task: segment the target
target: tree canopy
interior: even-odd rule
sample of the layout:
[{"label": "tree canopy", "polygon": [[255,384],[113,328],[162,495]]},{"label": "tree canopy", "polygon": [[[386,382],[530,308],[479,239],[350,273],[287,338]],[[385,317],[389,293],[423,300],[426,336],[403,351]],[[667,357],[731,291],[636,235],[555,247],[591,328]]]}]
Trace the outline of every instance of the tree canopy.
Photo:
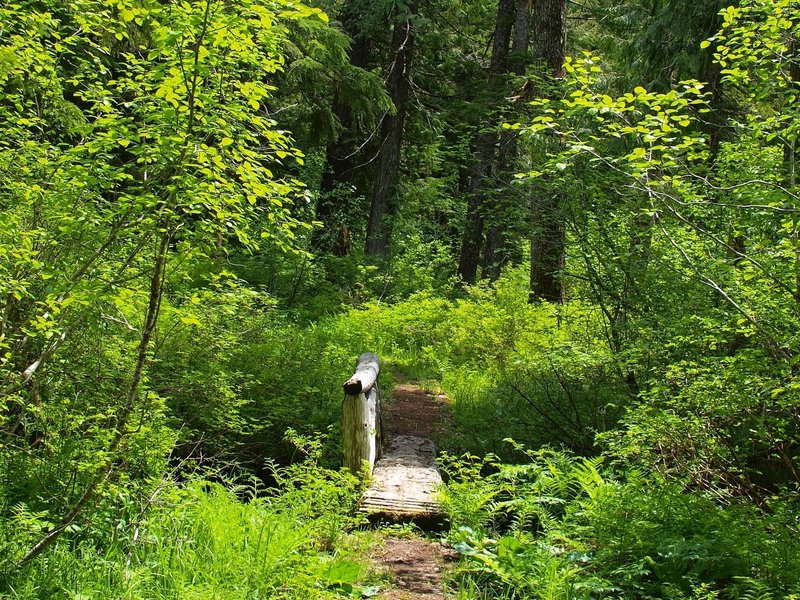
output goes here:
[{"label": "tree canopy", "polygon": [[351,541],[360,484],[341,467],[340,384],[358,354],[378,351],[387,377],[420,379],[450,397],[454,431],[439,443],[447,482],[440,493],[452,523],[444,538],[461,556],[448,585],[459,598],[800,598],[797,491],[800,484],[800,216],[797,137],[800,130],[800,6],[793,0],[496,0],[341,0],[16,0],[0,7],[0,595],[12,597],[370,597],[376,584]]}]

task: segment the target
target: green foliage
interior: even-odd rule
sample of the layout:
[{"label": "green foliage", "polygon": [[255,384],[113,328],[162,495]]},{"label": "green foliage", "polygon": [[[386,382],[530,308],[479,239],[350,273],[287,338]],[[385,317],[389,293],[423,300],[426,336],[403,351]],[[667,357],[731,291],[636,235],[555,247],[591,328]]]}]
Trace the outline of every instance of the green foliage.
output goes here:
[{"label": "green foliage", "polygon": [[[246,346],[233,363],[252,375],[243,393],[258,408],[253,423],[279,438],[287,427],[308,427],[304,431],[322,430],[338,420],[340,380],[345,380],[352,359],[367,347],[404,372],[418,379],[441,381],[443,389],[452,399],[459,432],[445,444],[477,452],[485,451],[506,452],[502,439],[510,435],[524,442],[539,443],[548,442],[592,453],[594,433],[612,428],[629,397],[619,384],[619,369],[604,342],[598,315],[588,306],[576,303],[562,309],[544,305],[528,305],[525,274],[517,269],[498,280],[493,288],[475,287],[463,299],[449,300],[430,292],[418,293],[391,305],[370,301],[341,315],[329,317],[302,331],[293,325],[273,326],[262,333],[262,343]],[[314,385],[297,385],[298,380],[310,381],[300,373],[311,374]],[[265,372],[262,365],[282,363],[284,367]]]},{"label": "green foliage", "polygon": [[[182,455],[200,442],[204,458],[218,462],[238,458],[262,470],[266,456],[288,461],[294,450],[282,439],[288,427],[305,434],[332,429],[323,453],[326,461],[338,461],[337,446],[342,383],[351,372],[353,358],[366,349],[377,351],[385,362],[384,387],[389,385],[392,365],[421,380],[442,380],[444,390],[452,396],[459,430],[445,445],[480,451],[489,448],[501,453],[508,452],[501,439],[510,435],[525,442],[538,443],[545,441],[593,452],[593,433],[611,428],[628,396],[619,390],[617,368],[604,345],[596,316],[588,307],[576,305],[562,310],[529,305],[522,272],[515,272],[497,282],[495,289],[475,288],[466,299],[448,300],[425,292],[393,305],[370,303],[307,325],[297,325],[269,306],[269,301],[230,278],[221,280],[217,292],[191,295],[185,302],[204,326],[191,329],[164,327],[170,333],[158,342],[162,358],[153,366],[152,387],[167,399],[174,426],[182,431]],[[219,373],[211,386],[204,379],[209,372]],[[167,310],[172,326],[180,319]]]},{"label": "green foliage", "polygon": [[[394,367],[449,394],[457,427],[439,446],[470,455],[445,457],[443,501],[455,526],[450,539],[463,558],[453,578],[463,598],[777,598],[798,595],[797,500],[800,435],[797,406],[799,243],[796,172],[798,62],[795,1],[745,0],[714,15],[714,0],[684,6],[676,2],[589,2],[579,10],[610,10],[570,39],[637,49],[630,60],[578,51],[548,99],[519,103],[542,81],[507,81],[485,90],[485,42],[494,21],[496,2],[443,2],[420,7],[411,101],[389,260],[371,265],[357,250],[344,257],[310,253],[345,225],[356,246],[365,235],[366,196],[382,116],[394,110],[382,86],[384,64],[350,65],[349,50],[385,57],[394,2],[323,3],[342,12],[341,31],[320,10],[288,1],[19,1],[0,7],[0,560],[4,591],[16,597],[366,597],[364,566],[346,550],[357,490],[351,477],[316,465],[338,465],[341,384],[359,353],[374,349],[384,361],[384,388],[389,388]],[[488,114],[509,115],[504,144],[521,132],[493,178],[520,169],[519,186],[485,190],[498,209],[482,216],[512,241],[530,235],[530,203],[555,191],[568,251],[564,270],[570,301],[562,306],[528,302],[528,273],[513,264],[495,282],[455,291],[452,282],[476,137]],[[353,151],[332,187],[318,194],[330,150],[339,142]],[[337,205],[329,231],[311,236],[314,201]],[[273,486],[215,484],[226,472],[247,481],[247,471]],[[510,436],[532,448],[560,448],[525,452],[503,441]],[[47,539],[56,540],[38,558],[29,551]],[[721,92],[740,109],[722,114]],[[522,244],[503,250],[519,262]],[[633,90],[612,91],[625,78]]]},{"label": "green foliage", "polygon": [[656,598],[749,597],[756,593],[789,595],[798,592],[797,548],[793,523],[784,519],[790,506],[776,501],[774,513],[768,515],[739,504],[723,507],[702,495],[685,491],[659,478],[647,479],[633,473],[626,481],[619,481],[601,468],[599,460],[589,461],[547,451],[526,452],[531,462],[515,465],[499,464],[492,459],[481,461],[472,456],[444,458],[443,468],[450,478],[442,491],[442,501],[455,526],[450,535],[455,549],[463,556],[454,578],[461,590],[472,590],[487,598],[568,598],[625,597]]},{"label": "green foliage", "polygon": [[88,505],[114,498],[126,487],[134,498],[165,470],[176,440],[196,442],[205,435],[214,454],[220,435],[244,424],[239,393],[246,375],[230,366],[231,350],[246,330],[237,323],[239,310],[263,311],[272,302],[239,286],[220,266],[228,248],[295,250],[298,233],[310,228],[292,208],[302,197],[302,183],[285,175],[289,164],[302,163],[302,155],[265,110],[274,89],[272,80],[283,65],[284,22],[325,17],[318,9],[281,2],[98,2],[87,0],[70,4],[22,2],[0,8],[3,26],[0,66],[0,209],[0,463],[2,467],[0,514],[31,515],[30,553],[4,555],[4,569],[20,559],[25,562],[73,527],[107,526],[103,519],[77,519]]},{"label": "green foliage", "polygon": [[448,343],[433,355],[451,357],[443,374],[443,387],[453,397],[455,414],[461,426],[463,447],[475,452],[490,450],[501,455],[506,450],[501,440],[509,435],[523,442],[549,443],[593,453],[593,433],[613,427],[628,397],[621,385],[618,366],[602,338],[603,333],[597,312],[577,302],[563,308],[528,304],[526,273],[516,269],[500,279],[492,289],[473,289],[470,298],[457,302],[448,321],[448,329],[438,337]]},{"label": "green foliage", "polygon": [[715,59],[720,66],[726,83],[733,85],[738,91],[748,93],[751,99],[774,105],[779,111],[788,110],[787,119],[781,122],[769,122],[769,126],[777,126],[790,141],[797,133],[791,123],[798,116],[793,114],[795,80],[791,67],[797,63],[794,28],[798,17],[797,6],[786,0],[767,2],[760,0],[748,0],[737,6],[730,6],[720,11],[722,22],[720,31],[700,45],[705,48],[713,46]]},{"label": "green foliage", "polygon": [[343,132],[343,124],[334,112],[332,97],[347,106],[352,120],[352,130],[367,131],[374,128],[383,113],[394,110],[381,79],[376,73],[349,63],[348,48],[352,40],[338,28],[329,26],[326,16],[324,19],[303,19],[290,21],[283,49],[287,64],[285,74],[281,77],[278,91],[285,113],[280,115],[281,123],[285,123],[303,147],[315,148],[325,143],[337,140]]},{"label": "green foliage", "polygon": [[183,457],[203,456],[203,460],[219,463],[236,458],[241,450],[240,438],[250,431],[248,419],[248,398],[243,392],[252,381],[253,375],[239,361],[241,349],[258,340],[258,332],[274,326],[270,314],[276,302],[270,297],[247,287],[229,274],[214,276],[207,286],[187,289],[183,294],[171,294],[170,303],[162,306],[163,324],[156,338],[155,362],[150,372],[150,386],[167,400],[169,424],[179,433],[175,453]]},{"label": "green foliage", "polygon": [[[528,454],[533,462],[521,465],[494,464],[495,472],[481,478],[476,471],[464,467],[464,458],[446,458],[443,467],[449,479],[442,493],[443,506],[450,513],[454,525],[470,520],[474,526],[461,526],[451,534],[455,548],[464,558],[455,575],[461,589],[480,589],[486,598],[581,598],[600,597],[617,589],[587,569],[588,555],[566,536],[564,524],[568,522],[568,512],[587,498],[592,499],[605,484],[597,469],[598,461],[572,462],[565,456],[544,451]],[[475,498],[476,490],[493,490],[491,495],[484,493],[476,503],[464,505],[462,497]],[[474,464],[474,457],[465,457]]]},{"label": "green foliage", "polygon": [[[47,557],[4,581],[16,598],[115,598],[241,598],[245,597],[308,598],[360,597],[370,590],[359,585],[366,573],[365,564],[350,554],[345,544],[338,550],[344,532],[361,521],[352,515],[357,497],[357,480],[347,472],[326,471],[307,461],[285,470],[275,469],[278,486],[270,490],[257,483],[229,487],[199,478],[178,486],[165,480],[154,484],[146,501],[140,506],[129,496],[101,544],[77,530],[60,542]],[[2,531],[4,543],[20,543],[20,528],[29,527],[35,516],[19,514]]]},{"label": "green foliage", "polygon": [[534,101],[534,116],[525,129],[529,144],[536,149],[557,134],[562,150],[520,178],[562,181],[575,177],[579,199],[569,204],[565,219],[574,258],[567,268],[577,280],[570,293],[590,299],[601,310],[607,343],[632,394],[642,396],[613,437],[613,451],[643,467],[720,494],[746,495],[758,503],[781,483],[797,484],[798,421],[791,413],[797,325],[797,238],[795,161],[797,58],[793,30],[797,9],[790,3],[752,1],[721,11],[721,30],[702,46],[714,45],[714,59],[727,94],[747,102],[747,109],[729,116],[730,140],[709,139],[706,122],[718,99],[717,82],[680,81],[666,91],[654,92],[641,87],[614,97],[607,92],[607,64],[588,52],[565,63],[564,98]]},{"label": "green foliage", "polygon": [[603,15],[603,26],[589,34],[583,44],[597,40],[597,45],[613,59],[613,71],[608,74],[617,84],[626,88],[641,85],[655,91],[664,91],[677,82],[688,78],[703,79],[713,75],[710,53],[704,51],[701,42],[722,23],[718,12],[729,4],[720,0],[701,0],[690,3],[672,0],[656,3],[645,0],[622,1],[616,0],[601,0],[593,6],[593,13]]},{"label": "green foliage", "polygon": [[793,478],[791,451],[786,441],[795,437],[795,419],[792,411],[797,402],[793,385],[775,388],[785,376],[763,370],[765,356],[741,351],[733,357],[679,361],[669,366],[664,380],[655,383],[644,397],[644,401],[626,415],[624,433],[609,434],[610,447],[630,466],[634,464],[646,465],[689,486],[712,490],[721,495],[745,495],[759,502],[764,492]]}]

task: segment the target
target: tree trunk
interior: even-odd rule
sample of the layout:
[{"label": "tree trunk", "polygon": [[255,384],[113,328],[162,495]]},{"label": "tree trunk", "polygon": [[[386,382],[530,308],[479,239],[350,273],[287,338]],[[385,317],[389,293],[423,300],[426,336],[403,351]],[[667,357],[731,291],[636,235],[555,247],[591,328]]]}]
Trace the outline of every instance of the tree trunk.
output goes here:
[{"label": "tree trunk", "polygon": [[[785,183],[788,190],[793,191],[797,183],[797,166],[798,150],[796,137],[785,140],[783,152],[785,175]],[[800,89],[800,38],[798,40],[797,25],[795,21],[792,28],[791,38],[788,45],[789,74],[795,90]],[[794,284],[795,288],[794,297],[796,305],[800,306],[800,219],[794,216],[792,235],[795,255],[794,270]]]},{"label": "tree trunk", "polygon": [[532,209],[533,213],[534,227],[531,239],[530,301],[541,300],[564,303],[566,299],[562,275],[565,265],[565,229],[561,213],[560,195],[557,190],[550,189],[545,191],[534,200]]},{"label": "tree trunk", "polygon": [[535,13],[534,44],[533,48],[535,61],[546,70],[546,74],[553,78],[563,78],[563,68],[566,52],[566,13],[567,5],[566,0],[535,0]]},{"label": "tree trunk", "polygon": [[395,195],[399,169],[400,155],[410,84],[410,74],[413,52],[414,33],[412,19],[417,10],[417,1],[413,0],[409,5],[398,5],[398,14],[392,37],[389,72],[387,78],[387,90],[396,109],[396,115],[387,115],[384,119],[381,130],[381,142],[373,188],[367,232],[366,249],[367,254],[385,256],[389,250],[389,231],[384,219],[390,212]]},{"label": "tree trunk", "polygon": [[[519,221],[513,215],[515,200],[511,183],[518,154],[517,147],[517,133],[512,130],[503,130],[499,138],[499,154],[497,164],[498,178],[506,191],[491,203],[494,210],[490,210],[483,257],[482,277],[493,280],[498,278],[503,268],[512,261],[515,254],[515,239],[513,222]],[[516,20],[509,64],[513,73],[520,76],[525,73],[530,37],[530,28],[532,0],[518,0],[516,8]]]},{"label": "tree trunk", "polygon": [[530,46],[530,29],[533,6],[533,0],[517,0],[515,29],[514,38],[511,50],[510,63],[511,70],[518,75],[524,75],[528,62],[528,58],[527,54]]},{"label": "tree trunk", "polygon": [[[561,303],[565,302],[565,289],[562,274],[565,264],[565,229],[561,213],[561,193],[553,186],[548,186],[533,202],[534,225],[531,242],[530,300],[542,299]],[[535,21],[534,58],[543,76],[551,80],[563,77],[563,67],[566,51],[566,0],[536,0]]]},{"label": "tree trunk", "polygon": [[[458,273],[464,282],[471,283],[475,280],[480,259],[480,251],[483,238],[484,220],[487,191],[491,185],[490,177],[499,139],[497,128],[499,117],[497,111],[491,110],[483,131],[479,136],[475,146],[476,156],[471,168],[471,181],[466,218],[458,269]],[[491,90],[498,88],[500,76],[507,71],[508,54],[512,29],[515,19],[514,0],[499,0],[495,29],[492,42],[492,52],[487,87]]]},{"label": "tree trunk", "polygon": [[476,149],[476,156],[470,168],[470,189],[468,201],[465,227],[463,235],[458,270],[458,274],[465,283],[474,283],[480,259],[480,251],[483,238],[484,220],[483,214],[487,183],[491,174],[491,169],[494,156],[496,135],[492,132],[485,132],[479,136]]}]

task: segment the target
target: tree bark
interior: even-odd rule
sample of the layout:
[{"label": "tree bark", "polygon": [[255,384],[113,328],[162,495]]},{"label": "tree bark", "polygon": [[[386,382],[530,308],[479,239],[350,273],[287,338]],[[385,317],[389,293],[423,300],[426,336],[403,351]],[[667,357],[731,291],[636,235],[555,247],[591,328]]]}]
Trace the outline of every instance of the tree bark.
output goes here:
[{"label": "tree bark", "polygon": [[366,254],[384,256],[389,252],[389,230],[384,220],[391,211],[391,205],[396,194],[402,141],[410,86],[410,73],[413,55],[414,33],[412,20],[417,11],[417,1],[413,0],[409,5],[398,5],[399,12],[392,36],[389,71],[387,78],[387,90],[396,109],[396,115],[387,115],[384,119],[381,130],[381,143],[372,194],[370,212],[367,230]]},{"label": "tree bark", "polygon": [[[565,264],[565,229],[561,213],[561,193],[553,186],[547,186],[542,189],[538,197],[534,198],[532,210],[534,219],[534,225],[531,241],[530,302],[539,299],[563,303],[565,299],[565,288],[562,274]],[[563,77],[563,67],[566,51],[566,0],[536,0],[535,15],[534,58],[544,79],[557,79]]]},{"label": "tree bark", "polygon": [[560,303],[564,303],[566,299],[565,288],[562,276],[566,261],[565,248],[565,230],[562,217],[560,195],[557,190],[546,189],[532,204],[534,227],[531,239],[530,301],[543,300]]},{"label": "tree bark", "polygon": [[[497,128],[499,117],[497,111],[491,110],[483,131],[479,136],[475,148],[476,157],[470,170],[471,181],[465,226],[462,242],[458,270],[458,274],[464,282],[471,283],[475,280],[480,260],[480,251],[483,239],[484,215],[486,208],[487,191],[491,184],[492,168],[499,139]],[[508,55],[512,29],[516,17],[514,0],[499,0],[495,29],[492,42],[492,55],[489,70],[487,87],[491,90],[497,88],[501,75],[507,71]]]},{"label": "tree bark", "polygon": [[[497,163],[497,178],[506,191],[493,201],[488,220],[488,227],[484,247],[482,277],[493,280],[498,278],[503,268],[512,261],[514,255],[519,253],[515,251],[513,224],[518,220],[513,217],[515,200],[511,183],[518,154],[517,141],[517,133],[512,130],[503,130],[499,137],[499,153]],[[513,73],[520,76],[526,72],[527,54],[530,42],[530,29],[532,0],[517,0],[514,36],[508,62]]]},{"label": "tree bark", "polygon": [[564,73],[563,68],[566,52],[566,15],[567,5],[566,0],[536,0],[535,4],[534,35],[534,42],[533,46],[534,60],[540,65],[546,69],[546,74],[553,78],[562,78]]},{"label": "tree bark", "polygon": [[465,283],[473,283],[476,277],[480,258],[480,252],[483,238],[484,220],[483,214],[487,185],[491,172],[495,146],[495,133],[485,132],[479,136],[476,149],[476,157],[470,168],[470,191],[468,199],[465,227],[463,235],[458,270],[458,274]]}]

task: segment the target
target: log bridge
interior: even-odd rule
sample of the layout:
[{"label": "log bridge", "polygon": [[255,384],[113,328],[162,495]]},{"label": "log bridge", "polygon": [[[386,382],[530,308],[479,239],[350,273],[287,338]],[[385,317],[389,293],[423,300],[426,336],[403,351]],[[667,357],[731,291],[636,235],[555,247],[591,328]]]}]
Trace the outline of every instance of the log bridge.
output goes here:
[{"label": "log bridge", "polygon": [[381,415],[381,400],[378,382],[380,363],[378,356],[372,352],[360,355],[354,375],[344,383],[343,422],[343,449],[345,466],[357,476],[369,478],[370,485],[361,499],[360,510],[373,518],[436,520],[442,516],[441,508],[435,498],[436,487],[443,482],[435,463],[436,450],[433,442],[426,438],[402,435],[390,436],[384,445]]}]

